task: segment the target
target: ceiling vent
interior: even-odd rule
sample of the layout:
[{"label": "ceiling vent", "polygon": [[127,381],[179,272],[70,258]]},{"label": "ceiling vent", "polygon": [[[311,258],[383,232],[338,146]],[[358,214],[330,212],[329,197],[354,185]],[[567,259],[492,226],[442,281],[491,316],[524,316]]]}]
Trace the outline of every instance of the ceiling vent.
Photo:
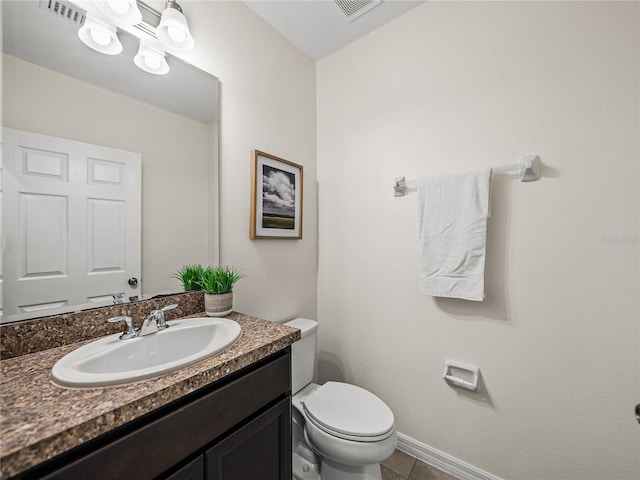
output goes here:
[{"label": "ceiling vent", "polygon": [[41,0],[39,6],[44,9],[75,24],[81,25],[84,21],[86,13],[85,11],[77,7],[70,2],[63,0]]},{"label": "ceiling vent", "polygon": [[356,19],[382,3],[382,0],[335,0],[335,2],[350,22]]}]

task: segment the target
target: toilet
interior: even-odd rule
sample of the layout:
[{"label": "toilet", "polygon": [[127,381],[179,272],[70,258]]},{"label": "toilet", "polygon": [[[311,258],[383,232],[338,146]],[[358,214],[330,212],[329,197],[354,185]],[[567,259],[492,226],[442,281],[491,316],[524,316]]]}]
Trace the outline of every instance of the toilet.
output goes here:
[{"label": "toilet", "polygon": [[350,384],[330,381],[321,386],[312,382],[316,357],[317,335],[317,322],[302,318],[298,318],[284,324],[301,330],[302,339],[292,344],[292,407],[293,478],[297,480],[381,480],[380,462],[390,456],[396,448],[397,438],[393,413],[383,401],[367,390]]}]

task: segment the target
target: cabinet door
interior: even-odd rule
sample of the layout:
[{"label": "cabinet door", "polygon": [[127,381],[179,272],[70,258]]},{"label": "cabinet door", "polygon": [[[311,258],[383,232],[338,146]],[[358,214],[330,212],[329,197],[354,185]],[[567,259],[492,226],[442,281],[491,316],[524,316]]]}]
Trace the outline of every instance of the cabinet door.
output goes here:
[{"label": "cabinet door", "polygon": [[172,474],[166,477],[165,476],[165,480],[204,480],[204,458],[202,454],[195,459]]},{"label": "cabinet door", "polygon": [[207,480],[291,480],[292,476],[291,467],[291,407],[290,398],[286,398],[210,449],[205,454]]}]

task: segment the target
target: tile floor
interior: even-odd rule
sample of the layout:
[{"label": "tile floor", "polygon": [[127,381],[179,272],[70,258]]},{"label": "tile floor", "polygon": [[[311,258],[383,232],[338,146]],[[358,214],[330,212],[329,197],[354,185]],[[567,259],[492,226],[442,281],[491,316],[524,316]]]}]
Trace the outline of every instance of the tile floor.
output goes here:
[{"label": "tile floor", "polygon": [[382,475],[382,480],[457,480],[456,478],[429,465],[399,450],[395,450],[393,455],[381,463]]}]

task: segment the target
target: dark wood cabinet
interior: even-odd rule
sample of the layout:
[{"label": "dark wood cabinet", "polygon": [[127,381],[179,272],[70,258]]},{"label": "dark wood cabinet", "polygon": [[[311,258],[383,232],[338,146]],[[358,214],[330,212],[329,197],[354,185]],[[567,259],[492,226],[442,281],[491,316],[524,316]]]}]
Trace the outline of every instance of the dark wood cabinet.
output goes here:
[{"label": "dark wood cabinet", "polygon": [[285,399],[280,402],[245,426],[214,446],[205,452],[206,480],[291,480],[291,407],[289,399]]},{"label": "dark wood cabinet", "polygon": [[165,480],[205,480],[205,474],[204,455],[198,455],[194,460],[181,467],[175,472],[165,477]]},{"label": "dark wood cabinet", "polygon": [[194,480],[210,479],[223,480],[291,480],[291,392],[290,347],[259,362],[113,431],[14,477],[21,480],[41,479],[74,480],[85,478],[93,480],[135,479]]},{"label": "dark wood cabinet", "polygon": [[285,398],[252,420],[224,438],[173,473],[159,477],[165,480],[288,480],[292,479],[291,466],[291,406],[289,398]]}]

